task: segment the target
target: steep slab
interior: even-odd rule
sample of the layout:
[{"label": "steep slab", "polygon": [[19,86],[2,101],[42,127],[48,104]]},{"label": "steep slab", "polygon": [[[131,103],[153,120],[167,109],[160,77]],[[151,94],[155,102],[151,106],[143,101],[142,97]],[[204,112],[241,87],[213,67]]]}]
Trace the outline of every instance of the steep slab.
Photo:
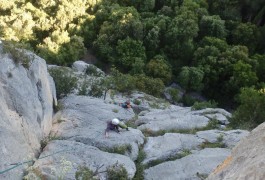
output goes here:
[{"label": "steep slab", "polygon": [[106,179],[106,172],[104,172],[108,167],[116,164],[124,166],[128,173],[129,178],[133,177],[136,171],[136,168],[133,161],[129,157],[121,155],[104,152],[95,147],[72,141],[56,140],[49,143],[45,148],[39,159],[33,166],[34,172],[39,172],[38,175],[45,179],[75,179],[75,174],[79,166],[86,167],[93,171],[100,167],[99,171],[104,173],[98,173],[98,178],[102,180]]},{"label": "steep slab", "polygon": [[217,168],[214,171],[208,178],[208,180],[224,180],[237,179],[241,180],[246,179],[255,179],[260,180],[265,179],[265,153],[264,155],[265,149],[265,122],[251,132],[248,136],[241,140],[233,150],[231,155]]},{"label": "steep slab", "polygon": [[[28,53],[34,60],[30,62],[28,70],[20,64],[15,64],[9,55],[0,53],[0,100],[1,104],[0,109],[0,123],[1,121],[0,130],[0,171],[10,168],[10,164],[24,161],[37,155],[40,148],[40,140],[50,132],[52,125],[53,103],[54,101],[56,104],[55,89],[54,82],[47,72],[46,63],[44,60],[33,54]],[[23,174],[23,166],[19,166],[18,168],[0,175],[0,179],[21,179]]]},{"label": "steep slab", "polygon": [[138,146],[144,143],[144,136],[140,130],[129,128],[129,131],[121,130],[120,134],[113,131],[110,132],[110,138],[104,138],[104,132],[106,128],[107,124],[106,122],[114,118],[124,119],[124,121],[131,119],[134,115],[133,111],[128,111],[124,109],[117,105],[105,103],[102,99],[95,98],[84,96],[69,96],[61,102],[64,107],[63,111],[58,114],[56,120],[58,124],[55,124],[52,132],[60,138],[84,143],[85,144],[94,146],[107,151],[111,151],[115,148],[121,147],[125,147],[129,150],[125,153],[130,156],[134,161],[138,155]]},{"label": "steep slab", "polygon": [[230,150],[219,148],[209,148],[199,151],[195,152],[195,153],[174,161],[171,161],[163,163],[145,170],[144,174],[145,180],[181,180],[185,179],[194,180],[201,180],[200,176],[206,176],[221,162],[228,156],[230,155]]}]

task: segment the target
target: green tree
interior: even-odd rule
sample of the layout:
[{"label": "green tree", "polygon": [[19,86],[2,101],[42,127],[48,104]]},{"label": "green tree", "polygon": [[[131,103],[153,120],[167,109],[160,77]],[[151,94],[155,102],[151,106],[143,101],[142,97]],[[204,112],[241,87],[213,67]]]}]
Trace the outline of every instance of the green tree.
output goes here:
[{"label": "green tree", "polygon": [[265,107],[265,93],[264,89],[256,90],[253,88],[243,88],[238,98],[238,100],[240,104],[239,106],[233,114],[232,116],[232,120],[231,122],[234,127],[246,128],[247,129],[252,129],[263,122],[264,122],[265,117],[265,113],[264,109]]},{"label": "green tree", "polygon": [[257,65],[255,60],[250,60],[247,47],[243,46],[228,46],[224,40],[219,40],[215,38],[206,38],[200,43],[200,47],[196,51],[194,55],[194,65],[200,68],[204,73],[204,80],[203,78],[204,87],[203,91],[209,97],[223,102],[229,99],[233,99],[234,95],[238,93],[240,88],[246,86],[256,84],[257,78],[254,70]]},{"label": "green tree", "polygon": [[241,2],[241,6],[242,12],[241,10],[242,16],[243,21],[248,22],[252,22],[256,24],[261,26],[264,25],[265,21],[265,2],[262,0],[243,0],[239,2]]},{"label": "green tree", "polygon": [[241,19],[240,8],[241,10],[240,4],[241,4],[240,0],[222,0],[218,1],[214,0],[207,0],[209,6],[209,10],[210,14],[216,14],[220,15],[221,18],[227,20],[239,20]]},{"label": "green tree", "polygon": [[264,74],[265,70],[265,55],[255,54],[255,55],[251,57],[254,61],[257,61],[258,65],[257,63],[256,70],[257,76],[259,80],[259,82],[265,82],[265,72]]},{"label": "green tree", "polygon": [[213,15],[215,16],[202,16],[202,20],[201,18],[199,27],[200,31],[199,33],[201,37],[208,36],[216,37],[220,39],[225,39],[226,36],[225,21],[221,19],[218,15]]},{"label": "green tree", "polygon": [[184,66],[186,67],[182,67],[181,71],[177,79],[181,86],[188,92],[194,90],[194,91],[198,91],[202,90],[203,86],[202,80],[203,82],[204,73],[203,71],[196,67],[188,67]]},{"label": "green tree", "polygon": [[198,20],[196,14],[192,11],[186,9],[188,8],[182,8],[181,10],[180,8],[180,13],[174,18],[169,26],[165,36],[166,41],[165,44],[167,44],[165,48],[169,58],[170,58],[172,66],[177,68],[175,68],[175,70],[179,70],[179,68],[185,65],[189,65],[192,58],[192,56],[194,49],[194,43],[193,39],[197,36],[199,28],[198,27]]},{"label": "green tree", "polygon": [[232,29],[231,35],[232,43],[235,44],[246,46],[247,46],[251,53],[253,53],[255,50],[258,42],[257,40],[259,36],[258,28],[254,24],[248,23],[240,23],[233,31]]},{"label": "green tree", "polygon": [[237,63],[233,64],[233,74],[230,78],[229,82],[229,88],[237,90],[236,91],[236,92],[242,87],[250,87],[256,84],[258,79],[255,72],[253,70],[252,66],[243,62],[240,59]]},{"label": "green tree", "polygon": [[121,65],[121,67],[125,68],[129,71],[134,74],[139,74],[143,73],[144,63],[146,60],[145,49],[141,41],[137,41],[130,38],[127,38],[123,40],[118,40],[118,43],[116,48],[117,54],[117,56],[114,61],[116,64]]},{"label": "green tree", "polygon": [[164,83],[168,83],[171,79],[172,75],[172,70],[170,66],[167,62],[163,56],[159,55],[157,55],[147,63],[146,67],[146,71],[147,75],[152,76],[150,77],[158,78],[162,79]]}]

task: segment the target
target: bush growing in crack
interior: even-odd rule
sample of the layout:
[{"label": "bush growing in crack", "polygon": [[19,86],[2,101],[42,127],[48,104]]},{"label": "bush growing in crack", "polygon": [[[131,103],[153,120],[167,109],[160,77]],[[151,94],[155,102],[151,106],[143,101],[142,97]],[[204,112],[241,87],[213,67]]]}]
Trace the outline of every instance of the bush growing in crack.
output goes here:
[{"label": "bush growing in crack", "polygon": [[131,153],[132,151],[132,146],[130,144],[126,144],[124,145],[112,147],[108,147],[100,148],[102,150],[110,153],[114,153],[124,155],[128,152]]},{"label": "bush growing in crack", "polygon": [[14,62],[14,63],[18,65],[19,64],[23,65],[24,67],[28,69],[30,65],[30,63],[34,58],[34,56],[28,53],[26,49],[30,49],[28,45],[26,44],[9,41],[5,41],[3,44],[3,52],[11,55]]},{"label": "bush growing in crack", "polygon": [[166,159],[162,159],[154,160],[148,163],[145,168],[149,168],[155,166],[164,162],[178,160],[176,159],[180,159],[191,154],[191,151],[188,149],[183,149],[185,150],[181,150],[183,151],[174,155],[172,155]]},{"label": "bush growing in crack", "polygon": [[73,92],[73,90],[77,88],[77,78],[70,74],[70,72],[66,69],[68,68],[50,68],[49,71],[50,74],[53,78],[55,83],[56,89],[56,95],[58,98],[59,99],[64,97]]}]

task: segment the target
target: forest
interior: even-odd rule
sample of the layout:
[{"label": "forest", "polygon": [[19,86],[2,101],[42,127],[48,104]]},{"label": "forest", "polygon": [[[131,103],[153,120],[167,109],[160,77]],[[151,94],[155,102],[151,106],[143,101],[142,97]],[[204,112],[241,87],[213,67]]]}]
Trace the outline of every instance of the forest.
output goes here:
[{"label": "forest", "polygon": [[[46,60],[48,64],[54,64],[64,66],[70,66],[74,61],[82,59],[89,49],[98,60],[95,65],[105,70],[109,67],[115,67],[114,75],[127,80],[123,88],[136,88],[160,97],[164,87],[169,85],[173,82],[180,84],[187,92],[199,92],[210,101],[214,101],[221,107],[228,108],[234,113],[233,117],[236,126],[243,123],[252,128],[265,121],[265,21],[265,0],[259,0],[122,0],[0,0],[0,40],[8,42],[13,42],[33,51]],[[195,103],[186,98],[184,105],[191,105]],[[136,83],[133,87],[129,83]]]}]

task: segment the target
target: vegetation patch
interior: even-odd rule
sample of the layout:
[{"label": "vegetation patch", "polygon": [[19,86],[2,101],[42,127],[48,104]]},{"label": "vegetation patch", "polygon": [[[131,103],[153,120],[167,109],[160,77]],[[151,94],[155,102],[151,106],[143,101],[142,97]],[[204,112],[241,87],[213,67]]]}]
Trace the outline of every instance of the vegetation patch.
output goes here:
[{"label": "vegetation patch", "polygon": [[143,146],[145,145],[141,145],[139,148],[139,151],[137,159],[135,162],[136,168],[136,172],[134,178],[133,176],[133,180],[142,180],[144,179],[144,175],[143,175],[145,168],[145,167],[142,163],[146,156],[145,151],[144,153]]},{"label": "vegetation patch", "polygon": [[55,140],[61,140],[62,138],[55,135],[51,135],[50,133],[50,135],[46,137],[40,141],[41,149],[42,151],[50,141]]},{"label": "vegetation patch", "polygon": [[79,166],[75,174],[75,179],[78,180],[95,180],[97,179],[93,177],[96,176],[96,172],[94,172],[87,167],[83,166]]},{"label": "vegetation patch", "polygon": [[103,76],[103,73],[100,71],[98,69],[95,65],[90,64],[89,67],[88,65],[85,71],[86,74],[91,76],[95,76],[98,77]]},{"label": "vegetation patch", "polygon": [[41,180],[45,179],[45,176],[44,176],[39,168],[35,168],[32,166],[28,168],[27,171],[27,176],[26,174],[23,178],[23,180],[30,180],[34,179],[36,180],[40,179]]},{"label": "vegetation patch", "polygon": [[20,64],[24,66],[25,68],[29,68],[30,64],[30,62],[34,59],[33,55],[29,55],[26,51],[28,51],[25,49],[29,49],[31,48],[27,45],[26,44],[9,41],[5,41],[3,44],[3,52],[6,53],[10,54],[15,64]]},{"label": "vegetation patch", "polygon": [[138,115],[135,115],[132,119],[128,120],[125,124],[129,127],[135,128],[136,129],[138,127],[135,122],[138,118]]},{"label": "vegetation patch", "polygon": [[222,142],[216,142],[212,143],[207,141],[205,142],[203,142],[200,146],[201,149],[208,148],[226,148],[226,145]]},{"label": "vegetation patch", "polygon": [[179,94],[179,90],[175,88],[169,88],[167,91],[170,95],[173,101],[175,102],[179,102],[180,100]]},{"label": "vegetation patch", "polygon": [[223,141],[223,135],[221,135],[217,137],[217,142],[212,143],[207,141],[203,142],[200,146],[201,149],[208,148],[226,148],[225,142],[224,144]]},{"label": "vegetation patch", "polygon": [[113,165],[108,167],[107,170],[107,179],[110,180],[129,180],[128,175],[128,173],[124,166],[117,163]]},{"label": "vegetation patch", "polygon": [[218,103],[213,100],[211,101],[199,102],[195,102],[191,108],[191,110],[199,110],[207,108],[216,108],[218,104]]},{"label": "vegetation patch", "polygon": [[153,131],[150,129],[145,129],[141,130],[143,134],[147,137],[152,137],[161,136],[167,133],[174,133],[191,134],[195,134],[199,131],[202,131],[214,129],[218,128],[218,121],[216,120],[210,120],[208,124],[207,125],[207,126],[199,128],[185,129],[173,129],[165,130]]},{"label": "vegetation patch", "polygon": [[108,147],[100,148],[102,151],[106,151],[106,152],[119,154],[124,155],[128,152],[131,153],[132,151],[132,146],[130,144],[126,144],[124,145],[112,147]]},{"label": "vegetation patch", "polygon": [[118,113],[119,112],[118,109],[113,109],[111,110],[115,113]]},{"label": "vegetation patch", "polygon": [[56,95],[58,98],[62,98],[66,96],[71,93],[72,93],[73,90],[77,88],[77,79],[75,76],[71,75],[71,72],[66,68],[52,68],[48,70],[50,74],[53,78],[56,86]]},{"label": "vegetation patch", "polygon": [[185,150],[184,150],[181,152],[171,156],[170,157],[166,159],[162,159],[154,160],[148,163],[145,167],[146,169],[157,165],[163,163],[163,162],[172,161],[179,159],[180,159],[191,154],[191,151],[187,149]]},{"label": "vegetation patch", "polygon": [[141,104],[141,100],[137,99],[134,99],[133,102],[134,104],[139,105]]}]

